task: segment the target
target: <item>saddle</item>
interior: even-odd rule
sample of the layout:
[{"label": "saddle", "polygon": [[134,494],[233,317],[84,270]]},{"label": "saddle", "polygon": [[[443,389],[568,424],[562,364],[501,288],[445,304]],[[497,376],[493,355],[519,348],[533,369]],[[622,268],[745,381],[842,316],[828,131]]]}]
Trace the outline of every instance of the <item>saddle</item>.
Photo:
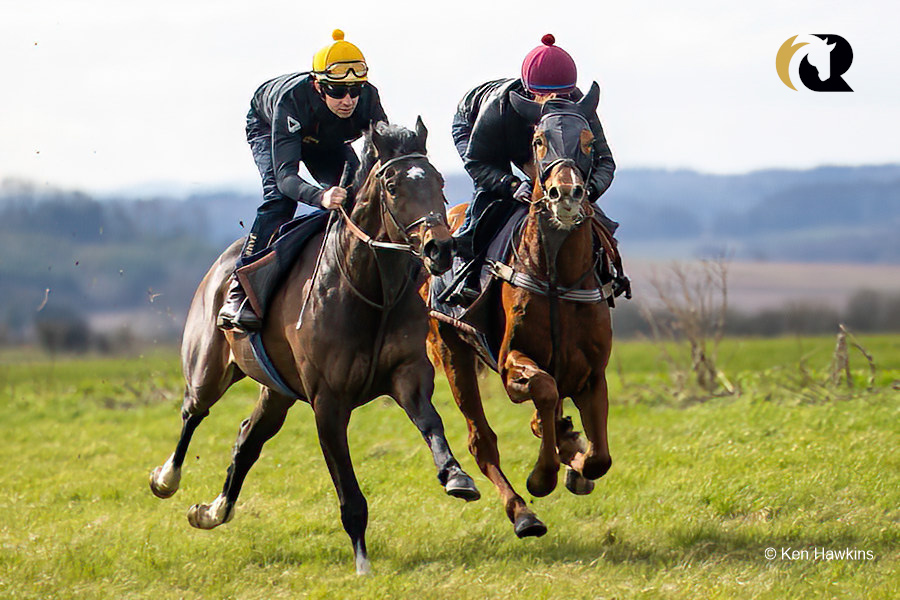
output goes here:
[{"label": "saddle", "polygon": [[299,216],[280,227],[272,243],[262,250],[242,259],[236,271],[238,277],[256,314],[263,320],[272,297],[277,291],[311,239],[325,230],[329,219],[329,211],[317,211],[310,214]]}]

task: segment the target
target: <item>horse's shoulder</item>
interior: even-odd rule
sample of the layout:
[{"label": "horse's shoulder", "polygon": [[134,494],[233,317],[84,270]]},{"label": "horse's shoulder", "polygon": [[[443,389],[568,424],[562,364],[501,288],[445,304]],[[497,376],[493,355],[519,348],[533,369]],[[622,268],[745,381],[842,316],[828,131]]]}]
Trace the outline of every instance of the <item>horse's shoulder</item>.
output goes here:
[{"label": "horse's shoulder", "polygon": [[448,220],[451,230],[455,230],[461,225],[464,220],[466,210],[468,206],[468,203],[464,203],[451,207],[448,212]]}]

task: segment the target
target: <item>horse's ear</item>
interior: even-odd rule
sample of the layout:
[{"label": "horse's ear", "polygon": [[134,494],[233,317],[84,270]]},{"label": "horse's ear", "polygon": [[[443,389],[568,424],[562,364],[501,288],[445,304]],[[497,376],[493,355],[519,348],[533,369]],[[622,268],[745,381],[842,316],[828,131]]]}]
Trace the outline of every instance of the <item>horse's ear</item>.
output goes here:
[{"label": "horse's ear", "polygon": [[588,119],[595,114],[599,103],[600,90],[596,80],[592,85],[588,93],[577,103],[583,115]]},{"label": "horse's ear", "polygon": [[426,153],[426,141],[428,132],[420,115],[419,115],[416,122],[415,127],[416,134],[419,147],[422,154]]},{"label": "horse's ear", "polygon": [[370,126],[370,132],[372,141],[376,151],[376,156],[379,158],[387,156],[389,149],[386,144],[384,137],[388,126],[386,122],[382,121],[377,121]]},{"label": "horse's ear", "polygon": [[540,119],[542,106],[538,103],[530,100],[518,93],[513,91],[510,95],[510,101],[515,111],[527,122],[533,125],[537,124]]}]

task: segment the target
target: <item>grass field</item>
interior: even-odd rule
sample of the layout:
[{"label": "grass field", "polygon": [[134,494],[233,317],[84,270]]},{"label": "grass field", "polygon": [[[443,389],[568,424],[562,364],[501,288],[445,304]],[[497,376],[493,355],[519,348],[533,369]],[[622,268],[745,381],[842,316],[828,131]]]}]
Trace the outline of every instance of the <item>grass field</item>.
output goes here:
[{"label": "grass field", "polygon": [[[349,542],[340,525],[336,497],[317,443],[310,408],[298,403],[249,476],[233,522],[210,532],[191,529],[184,515],[191,503],[212,501],[221,488],[239,423],[250,413],[256,395],[253,383],[241,382],[217,406],[195,435],[179,493],[161,501],[149,492],[146,475],[172,451],[180,426],[181,385],[177,355],[165,352],[128,359],[51,359],[8,353],[0,356],[0,598],[632,598],[900,598],[900,405],[896,388],[900,375],[900,335],[860,338],[879,366],[873,387],[867,390],[868,366],[860,354],[853,354],[854,389],[824,386],[834,339],[727,340],[721,352],[722,367],[741,393],[689,404],[668,399],[665,366],[652,344],[620,343],[610,370],[612,399],[609,423],[613,467],[589,497],[575,497],[562,488],[532,505],[550,531],[540,539],[517,540],[492,488],[466,451],[465,426],[441,379],[435,399],[455,453],[482,490],[482,500],[468,504],[446,496],[436,480],[429,452],[398,406],[379,399],[354,413],[350,435],[357,473],[369,501],[368,545],[374,573],[365,579],[355,576]],[[528,501],[524,481],[537,454],[537,441],[529,431],[530,409],[508,403],[494,377],[485,381],[487,412],[499,436],[505,471]],[[850,549],[853,557],[819,556]]]}]

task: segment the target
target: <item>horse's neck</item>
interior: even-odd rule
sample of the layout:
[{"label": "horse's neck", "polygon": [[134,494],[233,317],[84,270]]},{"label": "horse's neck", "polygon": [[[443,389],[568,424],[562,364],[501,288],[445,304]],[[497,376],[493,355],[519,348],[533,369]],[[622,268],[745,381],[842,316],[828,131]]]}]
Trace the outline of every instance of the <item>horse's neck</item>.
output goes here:
[{"label": "horse's neck", "polygon": [[[545,226],[545,234],[541,233],[541,216],[533,209],[526,220],[517,249],[520,263],[533,274],[543,278],[551,278],[555,274],[557,285],[564,287],[575,285],[592,266],[594,257],[590,223],[586,222],[569,232],[561,231]],[[548,257],[552,260],[555,255],[554,269],[549,268]]]}]

